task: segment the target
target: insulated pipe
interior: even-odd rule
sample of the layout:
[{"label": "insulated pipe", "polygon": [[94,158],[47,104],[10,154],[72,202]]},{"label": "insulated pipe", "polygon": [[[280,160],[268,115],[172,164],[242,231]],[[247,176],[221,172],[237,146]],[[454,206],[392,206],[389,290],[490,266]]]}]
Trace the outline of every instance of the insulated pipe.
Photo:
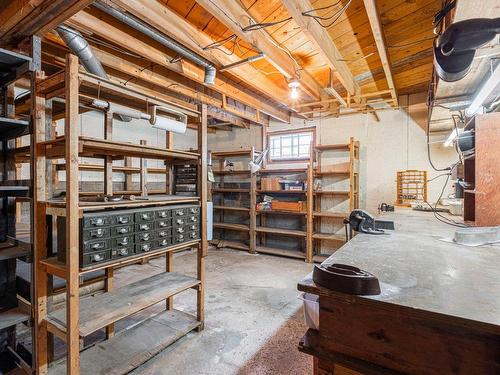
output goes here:
[{"label": "insulated pipe", "polygon": [[216,69],[214,65],[209,61],[190,50],[169,37],[146,25],[135,17],[120,11],[101,2],[95,2],[93,5],[100,10],[128,25],[134,29],[139,31],[180,55],[203,67],[205,71],[204,79],[204,83],[212,86],[215,82]]},{"label": "insulated pipe", "polygon": [[78,56],[80,62],[89,73],[93,74],[105,79],[109,79],[103,67],[100,62],[93,53],[91,48],[88,43],[79,32],[64,25],[60,25],[55,29],[71,51]]}]

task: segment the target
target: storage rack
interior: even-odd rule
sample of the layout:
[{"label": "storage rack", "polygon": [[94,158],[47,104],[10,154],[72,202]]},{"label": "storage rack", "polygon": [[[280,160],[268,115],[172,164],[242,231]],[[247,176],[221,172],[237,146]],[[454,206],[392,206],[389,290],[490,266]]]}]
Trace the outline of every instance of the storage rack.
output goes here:
[{"label": "storage rack", "polygon": [[[322,185],[327,180],[330,187],[326,190],[322,188],[314,190],[314,231],[313,235],[314,245],[314,261],[321,262],[332,253],[321,254],[324,243],[328,243],[328,249],[337,249],[347,240],[344,233],[340,233],[343,229],[343,219],[348,218],[351,211],[359,206],[359,151],[360,143],[351,137],[348,144],[327,144],[315,146],[317,165],[315,173],[316,183],[321,179]],[[340,163],[327,163],[329,158],[342,159]],[[323,232],[325,221],[334,230]],[[347,191],[344,187],[347,180],[349,184]],[[335,187],[342,184],[341,188]],[[340,206],[341,209],[335,208]]]},{"label": "storage rack", "polygon": [[397,192],[396,205],[410,207],[412,202],[427,202],[427,171],[411,170],[407,170],[403,171],[398,171],[396,183]]},{"label": "storage rack", "polygon": [[[301,168],[263,169],[251,177],[250,189],[242,188],[213,188],[212,192],[216,194],[226,194],[230,193],[249,194],[251,203],[249,208],[233,207],[224,207],[224,210],[249,212],[250,218],[250,225],[218,222],[213,225],[218,228],[249,233],[249,244],[233,241],[218,241],[219,247],[226,247],[249,251],[253,253],[262,253],[302,259],[308,262],[321,262],[327,255],[321,253],[321,244],[325,242],[340,245],[346,241],[345,234],[333,233],[326,233],[321,231],[322,221],[329,220],[342,225],[342,220],[348,217],[352,210],[359,207],[359,150],[360,144],[351,137],[349,143],[340,144],[319,145],[311,150],[311,154],[307,166]],[[257,188],[262,177],[271,175],[284,177],[302,175],[300,178],[308,188],[300,191],[294,190],[265,190]],[[275,210],[255,210],[258,196],[269,195],[273,197],[284,197],[288,200],[296,201],[300,199],[306,201],[305,209],[301,211]],[[314,179],[330,177],[349,182],[349,189],[335,190],[314,189]],[[300,249],[292,249],[276,246],[268,246],[268,240],[277,236],[297,239],[304,244]],[[287,221],[294,221],[301,220],[300,228],[293,229],[280,226],[268,226],[268,219],[271,215]],[[325,152],[339,153],[346,159],[345,163],[328,165],[323,158]],[[326,208],[324,197],[333,198],[345,204],[345,209],[333,211]],[[219,154],[215,153],[216,158],[228,156],[235,153],[245,155],[250,152],[238,150]],[[247,170],[230,172],[224,171],[221,175],[234,174],[247,174]],[[316,159],[317,167],[313,167]],[[223,209],[215,205],[215,209]]]},{"label": "storage rack", "polygon": [[[258,154],[253,147],[250,149],[244,149],[215,152],[211,152],[212,160],[218,161],[218,168],[212,171],[214,175],[218,180],[212,190],[212,195],[216,197],[214,206],[215,216],[218,220],[214,220],[213,226],[216,233],[221,235],[220,238],[213,239],[212,243],[218,247],[226,247],[253,252],[255,252],[255,202],[256,176],[250,172],[248,164]],[[226,205],[226,196],[239,196],[238,202],[241,202],[243,197],[248,197],[248,206],[244,204],[236,205]],[[236,162],[244,167],[232,170],[226,170],[224,164],[227,158],[232,158]],[[248,224],[236,224],[233,220],[242,221],[248,221]],[[224,238],[228,235],[231,236],[230,239]],[[245,239],[240,238],[242,233]],[[225,234],[229,231],[233,234]],[[230,187],[225,186],[230,183]]]},{"label": "storage rack", "polygon": [[[35,369],[40,375],[49,372],[50,333],[66,342],[67,352],[66,360],[50,365],[50,372],[76,374],[83,368],[93,374],[107,373],[111,367],[114,373],[127,373],[190,331],[203,329],[204,315],[204,261],[207,251],[206,231],[207,219],[207,107],[203,104],[198,111],[183,108],[189,115],[201,119],[198,131],[198,154],[166,148],[115,142],[111,139],[113,128],[112,113],[105,114],[105,140],[78,137],[79,104],[98,94],[100,99],[114,101],[126,105],[144,108],[148,105],[172,106],[173,104],[79,71],[78,59],[73,55],[67,55],[65,69],[45,79],[41,72],[37,71],[36,96],[33,101],[34,137],[32,160],[36,173],[34,181],[35,221],[34,228],[36,297],[35,322],[36,352]],[[201,204],[201,239],[125,258],[120,262],[99,264],[89,269],[79,267],[79,220],[83,213],[118,208],[143,207],[187,202]],[[199,197],[165,196],[152,197],[147,200],[93,203],[79,201],[78,181],[79,161],[80,155],[104,159],[105,194],[113,195],[112,173],[114,160],[129,157],[164,160],[171,165],[188,162],[198,164]],[[113,290],[113,268],[161,254],[166,254],[166,272]],[[65,97],[65,136],[50,140],[45,131],[45,123],[50,114],[46,107],[46,100],[56,97]],[[52,216],[65,216],[66,265],[48,255],[47,238],[51,233],[50,224],[53,220],[46,220]],[[59,158],[66,159],[66,199],[53,199],[50,194],[50,181],[46,181],[47,161]],[[114,337],[114,322],[165,300],[167,310]],[[105,293],[81,300],[79,296],[79,276],[98,269],[106,270]],[[173,250],[197,247],[197,277],[191,277],[173,272]],[[52,274],[66,280],[66,306],[61,311],[51,311],[49,305],[50,295],[46,284]],[[197,290],[197,312],[195,316],[173,309],[173,296],[189,289]],[[120,352],[119,357],[112,354],[134,335],[155,336],[154,346],[146,349],[128,344],[128,353]],[[105,327],[107,340],[80,353],[80,339]],[[166,145],[172,144],[170,133]]]},{"label": "storage rack", "polygon": [[[28,325],[31,317],[30,305],[19,297],[16,284],[16,272],[19,262],[30,263],[33,255],[29,231],[23,230],[20,220],[21,212],[16,205],[21,202],[31,202],[31,192],[30,180],[22,180],[20,174],[21,165],[15,158],[14,150],[21,144],[22,136],[30,134],[32,128],[30,118],[16,118],[14,84],[19,79],[23,77],[31,77],[33,73],[33,60],[27,56],[6,50],[0,48],[0,124],[1,162],[2,168],[0,180],[0,195],[2,215],[0,222],[0,270],[4,284],[1,289],[5,292],[0,296],[0,340],[6,339],[6,354],[11,357],[12,362],[23,368],[26,372],[31,372],[31,358],[20,355],[18,339],[17,325],[23,323]],[[9,361],[4,359],[0,360],[5,364]],[[30,159],[25,159],[23,163],[28,163]]]}]

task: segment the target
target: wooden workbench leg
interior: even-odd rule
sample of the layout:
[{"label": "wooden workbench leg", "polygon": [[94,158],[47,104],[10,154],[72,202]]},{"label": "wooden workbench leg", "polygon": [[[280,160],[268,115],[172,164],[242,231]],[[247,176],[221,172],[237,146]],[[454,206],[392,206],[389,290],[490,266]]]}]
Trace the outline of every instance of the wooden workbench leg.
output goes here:
[{"label": "wooden workbench leg", "polygon": [[204,288],[205,282],[205,258],[202,244],[200,243],[197,250],[197,276],[200,281],[197,291],[197,320],[201,323],[197,330],[200,331],[204,329],[204,317],[205,313],[204,309],[205,301],[205,292]]},{"label": "wooden workbench leg", "polygon": [[67,348],[67,375],[79,374],[80,367],[79,316],[79,218],[78,157],[78,139],[79,99],[78,58],[74,55],[69,54],[66,58],[65,96],[66,102],[65,133],[66,177],[66,291],[66,308],[67,334],[66,340]]},{"label": "wooden workbench leg", "polygon": [[[166,272],[173,272],[173,253],[174,252],[171,251],[167,252],[165,257],[166,263]],[[172,310],[173,308],[173,296],[172,296],[166,299],[166,309],[168,310]]]},{"label": "wooden workbench leg", "polygon": [[[106,267],[105,284],[105,292],[107,292],[111,291],[113,287],[113,283],[114,269],[111,267],[107,268]],[[106,338],[109,339],[113,337],[115,332],[115,325],[113,324],[109,324],[111,325],[106,326]]]}]

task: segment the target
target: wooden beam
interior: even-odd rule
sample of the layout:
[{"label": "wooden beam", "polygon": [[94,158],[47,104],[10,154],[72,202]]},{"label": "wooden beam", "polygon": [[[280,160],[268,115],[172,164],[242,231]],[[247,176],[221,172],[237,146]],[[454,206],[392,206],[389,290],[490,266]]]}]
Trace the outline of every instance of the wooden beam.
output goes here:
[{"label": "wooden beam", "polygon": [[363,0],[369,20],[379,55],[386,78],[389,89],[391,93],[391,97],[395,100],[394,105],[398,106],[398,98],[393,78],[391,62],[390,62],[387,51],[385,37],[382,29],[382,25],[375,0]]},{"label": "wooden beam", "polygon": [[[165,52],[154,47],[140,40],[132,38],[126,32],[119,28],[103,21],[97,17],[86,12],[81,12],[69,19],[68,24],[81,30],[86,30],[119,45],[123,45],[123,41],[127,41],[125,47],[129,50],[157,64],[165,67],[169,69],[173,69],[172,65],[166,57]],[[261,111],[281,121],[289,123],[290,119],[290,112],[279,109],[254,95],[248,93],[244,91],[238,86],[226,78],[219,75],[216,79],[215,84],[208,87],[218,92]],[[202,68],[186,61],[182,60],[182,75],[198,83],[203,83],[204,72]]]},{"label": "wooden beam", "polygon": [[19,0],[10,2],[0,13],[0,40],[2,40],[2,44],[15,44],[23,39],[32,35],[42,36],[46,33],[65,21],[72,16],[92,3],[93,0]]},{"label": "wooden beam", "polygon": [[288,79],[297,78],[300,76],[301,87],[299,88],[314,99],[320,99],[325,96],[321,87],[307,72],[303,70],[298,75],[298,70],[302,68],[295,59],[279,46],[279,45],[264,29],[253,31],[243,31],[242,28],[249,25],[248,21],[253,19],[239,1],[215,0],[196,0],[196,2],[209,12],[239,37],[252,45],[261,52],[265,54],[267,60],[280,72]]},{"label": "wooden beam", "polygon": [[301,13],[314,8],[309,0],[282,0],[283,4],[298,25],[317,49],[331,69],[335,70],[340,82],[351,95],[360,95],[360,89],[347,65],[344,61],[340,52],[330,37],[327,30],[322,27],[310,17],[306,17]]}]

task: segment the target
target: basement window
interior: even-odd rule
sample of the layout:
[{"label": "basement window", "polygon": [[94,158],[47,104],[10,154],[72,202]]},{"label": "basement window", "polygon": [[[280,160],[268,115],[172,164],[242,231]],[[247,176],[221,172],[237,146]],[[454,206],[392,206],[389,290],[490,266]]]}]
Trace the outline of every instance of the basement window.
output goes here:
[{"label": "basement window", "polygon": [[270,134],[268,139],[270,150],[270,161],[292,161],[309,160],[311,143],[314,135],[312,131],[307,131],[305,132],[299,132],[274,134]]}]

